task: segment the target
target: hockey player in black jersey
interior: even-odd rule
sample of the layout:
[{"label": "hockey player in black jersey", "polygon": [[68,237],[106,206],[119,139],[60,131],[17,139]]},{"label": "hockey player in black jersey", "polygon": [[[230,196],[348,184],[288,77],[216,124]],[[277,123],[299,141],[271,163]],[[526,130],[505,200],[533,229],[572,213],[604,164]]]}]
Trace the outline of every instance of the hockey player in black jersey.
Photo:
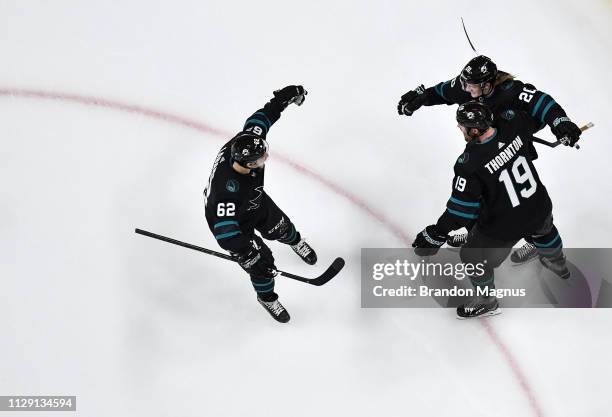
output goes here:
[{"label": "hockey player in black jersey", "polygon": [[[268,155],[268,145],[266,137],[270,128],[280,117],[281,112],[290,104],[302,105],[307,93],[302,86],[289,86],[274,92],[274,97],[246,120],[243,130],[222,147],[215,160],[208,184],[204,192],[206,218],[210,229],[218,243],[223,249],[228,250],[244,270],[249,274],[259,302],[278,322],[289,322],[290,315],[278,300],[278,296],[274,291],[275,277],[277,273],[272,252],[261,238],[277,241],[289,245],[302,260],[311,265],[315,264],[317,260],[316,252],[305,241],[289,218],[274,202],[264,190],[264,165]],[[260,232],[261,237],[254,232]]]},{"label": "hockey player in black jersey", "polygon": [[[486,56],[480,55],[470,60],[464,67],[458,76],[445,82],[441,82],[427,89],[422,85],[402,96],[398,104],[398,114],[410,116],[422,106],[462,104],[475,99],[487,105],[493,112],[496,121],[503,117],[510,118],[519,111],[523,111],[532,119],[538,130],[548,125],[555,136],[565,145],[573,147],[579,139],[581,134],[580,128],[567,117],[566,113],[559,103],[548,94],[539,90],[531,84],[522,82],[507,72],[499,71],[495,63]],[[536,258],[537,252],[533,243],[528,240],[524,245],[513,253],[511,259],[516,265]],[[457,234],[448,243],[453,246],[458,246],[465,241],[465,234]],[[537,158],[537,153],[533,145],[529,144],[532,161]]]},{"label": "hockey player in black jersey", "polygon": [[532,163],[529,145],[533,132],[537,127],[532,118],[522,112],[509,120],[501,120],[493,127],[493,114],[487,106],[477,101],[471,101],[458,107],[456,119],[467,143],[464,152],[458,159],[454,167],[455,174],[452,183],[452,193],[446,209],[435,225],[428,226],[418,235],[413,244],[416,254],[421,256],[434,255],[446,241],[449,232],[465,226],[470,231],[466,243],[461,247],[460,255],[462,262],[474,264],[485,263],[484,274],[470,277],[472,283],[482,294],[456,309],[459,319],[496,314],[500,312],[496,297],[487,294],[494,287],[494,269],[500,265],[509,254],[513,245],[522,238],[530,238],[536,247],[543,265],[564,279],[569,277],[559,233],[553,223],[551,200]]}]

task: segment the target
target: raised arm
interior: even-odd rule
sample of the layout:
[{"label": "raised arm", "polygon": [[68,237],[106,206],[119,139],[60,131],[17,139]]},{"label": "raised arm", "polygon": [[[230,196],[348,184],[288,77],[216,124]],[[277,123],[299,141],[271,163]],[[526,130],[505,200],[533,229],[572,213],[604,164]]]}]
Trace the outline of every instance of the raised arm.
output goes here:
[{"label": "raised arm", "polygon": [[427,88],[421,85],[403,95],[398,104],[398,114],[410,116],[423,105],[430,106],[444,104],[448,105],[457,104],[461,104],[472,99],[470,94],[462,90],[458,76],[453,79],[439,83],[431,87]]},{"label": "raised arm", "polygon": [[281,112],[290,104],[294,103],[300,106],[304,101],[307,93],[301,85],[296,86],[292,85],[279,90],[274,91],[274,97],[260,109],[255,112],[246,120],[243,131],[254,133],[265,138],[270,128],[280,117]]}]

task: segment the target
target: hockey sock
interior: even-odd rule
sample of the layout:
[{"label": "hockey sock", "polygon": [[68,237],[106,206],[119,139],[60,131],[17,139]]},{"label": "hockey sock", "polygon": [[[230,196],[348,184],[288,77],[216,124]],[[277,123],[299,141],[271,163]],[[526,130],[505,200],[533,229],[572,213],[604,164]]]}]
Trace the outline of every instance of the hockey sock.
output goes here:
[{"label": "hockey sock", "polygon": [[280,242],[291,246],[297,244],[301,239],[300,233],[296,230],[295,226],[291,222],[290,226],[284,234],[278,239],[276,239]]},{"label": "hockey sock", "polygon": [[551,231],[545,235],[532,237],[532,241],[538,252],[542,256],[548,258],[555,258],[562,254],[562,240],[556,227],[553,225]]},{"label": "hockey sock", "polygon": [[484,272],[481,276],[475,275],[470,275],[470,280],[475,289],[477,289],[477,293],[485,295],[491,290],[495,289],[494,276],[494,272],[492,268],[484,267]]},{"label": "hockey sock", "polygon": [[274,290],[275,281],[274,278],[251,278],[252,284],[259,297],[264,301],[275,301],[278,297]]}]

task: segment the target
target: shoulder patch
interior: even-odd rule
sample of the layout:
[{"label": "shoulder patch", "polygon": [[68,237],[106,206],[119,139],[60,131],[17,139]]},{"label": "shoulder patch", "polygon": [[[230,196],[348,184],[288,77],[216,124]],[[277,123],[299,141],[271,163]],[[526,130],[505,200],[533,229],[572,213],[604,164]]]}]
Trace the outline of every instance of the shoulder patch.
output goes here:
[{"label": "shoulder patch", "polygon": [[227,181],[226,186],[226,190],[230,192],[237,192],[239,189],[239,185],[238,181],[231,179]]},{"label": "shoulder patch", "polygon": [[509,121],[513,119],[516,115],[516,114],[513,110],[509,109],[502,112],[501,115],[502,118]]},{"label": "shoulder patch", "polygon": [[512,80],[508,80],[504,82],[500,85],[500,88],[503,90],[508,90],[513,87],[514,81]]},{"label": "shoulder patch", "polygon": [[468,162],[469,160],[469,154],[468,152],[464,152],[457,160],[457,163],[462,164],[464,164]]}]

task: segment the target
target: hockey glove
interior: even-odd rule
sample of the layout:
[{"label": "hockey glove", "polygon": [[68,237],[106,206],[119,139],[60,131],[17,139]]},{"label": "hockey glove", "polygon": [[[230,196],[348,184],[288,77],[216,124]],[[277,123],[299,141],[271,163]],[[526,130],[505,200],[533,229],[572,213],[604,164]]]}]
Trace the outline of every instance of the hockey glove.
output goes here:
[{"label": "hockey glove", "polygon": [[412,245],[415,249],[415,254],[419,256],[431,256],[436,254],[441,246],[446,242],[448,236],[442,234],[437,231],[435,225],[430,225],[418,234]]},{"label": "hockey glove", "polygon": [[278,272],[274,264],[274,259],[268,247],[262,242],[258,242],[255,240],[251,240],[251,246],[244,251],[239,253],[232,253],[232,255],[243,269],[251,276],[268,278],[275,277],[278,273]]},{"label": "hockey glove", "polygon": [[308,92],[300,85],[296,86],[292,85],[279,90],[274,91],[274,98],[281,106],[283,110],[290,104],[294,103],[300,106],[302,105]]},{"label": "hockey glove", "polygon": [[578,126],[574,123],[569,120],[570,119],[565,117],[557,119],[553,122],[553,126],[551,130],[558,140],[564,145],[573,147],[579,139],[582,132]]},{"label": "hockey glove", "polygon": [[426,99],[425,92],[425,88],[422,84],[414,90],[408,92],[402,96],[398,104],[398,114],[410,116],[425,103]]}]

